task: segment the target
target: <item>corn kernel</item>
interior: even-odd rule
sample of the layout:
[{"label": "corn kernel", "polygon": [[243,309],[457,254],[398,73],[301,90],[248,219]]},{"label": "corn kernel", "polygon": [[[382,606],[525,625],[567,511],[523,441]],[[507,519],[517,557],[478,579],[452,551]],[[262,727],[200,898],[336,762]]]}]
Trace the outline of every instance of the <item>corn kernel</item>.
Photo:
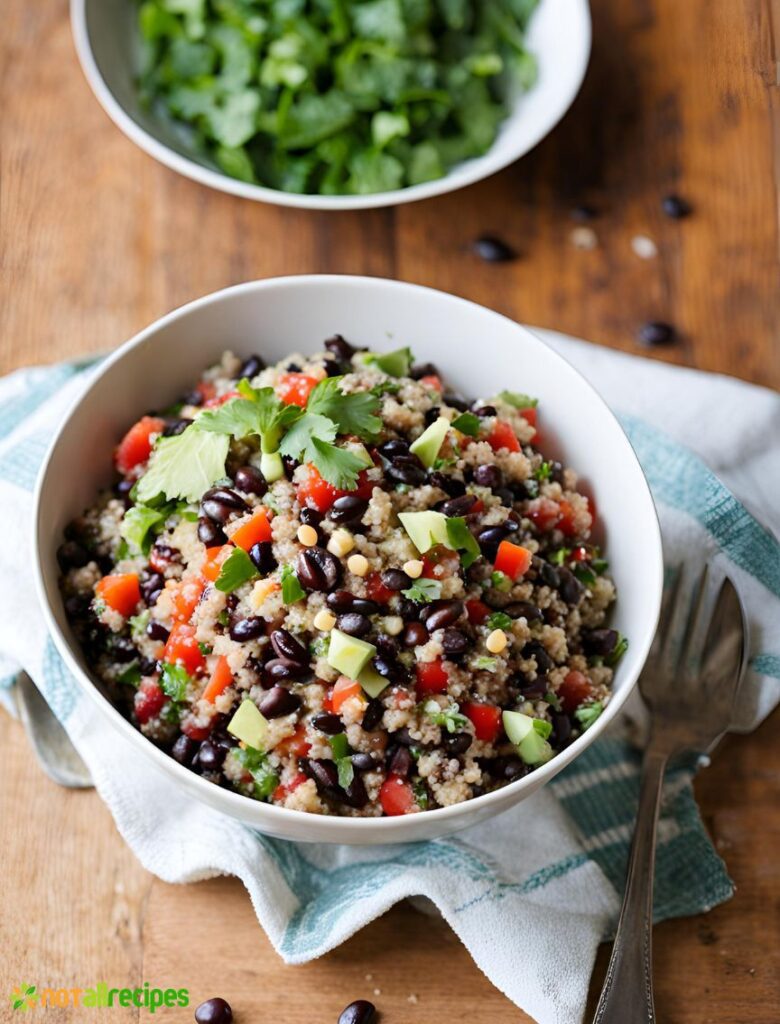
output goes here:
[{"label": "corn kernel", "polygon": [[383,628],[384,632],[391,636],[395,636],[400,634],[404,627],[404,620],[399,616],[387,616],[382,621]]},{"label": "corn kernel", "polygon": [[327,546],[329,552],[337,557],[342,557],[348,554],[354,548],[355,544],[354,538],[350,532],[344,529],[337,529],[331,536]]},{"label": "corn kernel", "polygon": [[317,544],[318,540],[318,535],[316,529],[310,525],[304,524],[298,528],[297,537],[300,543],[307,547],[311,547]]},{"label": "corn kernel", "polygon": [[416,579],[420,577],[424,568],[423,562],[419,560],[408,560],[402,567],[403,571],[412,579]]},{"label": "corn kernel", "polygon": [[486,646],[489,652],[493,654],[500,654],[506,647],[508,642],[508,638],[502,629],[496,629],[491,632],[486,641]]},{"label": "corn kernel", "polygon": [[368,560],[362,554],[354,554],[349,557],[347,564],[349,571],[356,576],[363,577],[368,573],[369,567]]},{"label": "corn kernel", "polygon": [[313,622],[314,627],[319,630],[325,632],[330,631],[336,624],[336,617],[327,609],[322,608],[315,616]]}]

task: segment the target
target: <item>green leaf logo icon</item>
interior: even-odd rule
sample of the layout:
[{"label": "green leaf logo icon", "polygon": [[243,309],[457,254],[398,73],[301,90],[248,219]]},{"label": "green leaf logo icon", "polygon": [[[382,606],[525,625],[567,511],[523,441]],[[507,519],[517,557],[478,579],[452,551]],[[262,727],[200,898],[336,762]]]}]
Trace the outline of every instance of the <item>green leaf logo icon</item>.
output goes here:
[{"label": "green leaf logo icon", "polygon": [[37,1003],[36,986],[23,983],[14,988],[10,996],[10,1000],[13,1010],[19,1010],[24,1011],[35,1007]]}]

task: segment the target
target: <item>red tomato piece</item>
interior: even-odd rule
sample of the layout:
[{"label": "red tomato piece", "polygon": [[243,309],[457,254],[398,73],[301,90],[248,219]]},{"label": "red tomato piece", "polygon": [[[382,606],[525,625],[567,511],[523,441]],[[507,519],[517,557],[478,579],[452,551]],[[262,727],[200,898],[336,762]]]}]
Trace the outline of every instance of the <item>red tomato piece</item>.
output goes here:
[{"label": "red tomato piece", "polygon": [[369,599],[381,605],[386,605],[391,599],[395,592],[383,584],[381,580],[381,576],[379,572],[370,572],[366,578],[366,591]]},{"label": "red tomato piece", "polygon": [[499,545],[494,565],[495,569],[503,573],[514,581],[524,574],[531,565],[532,557],[531,552],[522,546],[516,545],[507,540],[503,540]]},{"label": "red tomato piece", "polygon": [[471,702],[461,706],[462,713],[474,724],[476,739],[491,743],[497,739],[502,727],[502,713],[500,708],[495,705],[477,702]]},{"label": "red tomato piece", "polygon": [[348,495],[353,495],[367,500],[371,498],[374,485],[367,475],[368,469],[360,471],[357,478],[357,487],[352,490],[344,490],[337,488],[322,478],[315,466],[307,464],[307,476],[297,487],[297,496],[300,504],[313,508],[321,512],[327,512],[338,498]]},{"label": "red tomato piece", "polygon": [[530,406],[519,410],[521,416],[532,426],[536,427],[537,423],[537,408],[534,406]]},{"label": "red tomato piece", "polygon": [[132,615],[141,598],[138,575],[134,573],[106,575],[95,586],[96,595],[104,601],[107,606],[124,617]]},{"label": "red tomato piece", "polygon": [[574,509],[570,502],[565,499],[561,499],[559,503],[559,511],[560,515],[557,526],[565,536],[569,537],[574,536],[576,532],[575,517]]},{"label": "red tomato piece", "polygon": [[211,731],[211,726],[198,726],[191,717],[187,717],[181,723],[180,727],[182,732],[191,739],[198,742],[205,740]]},{"label": "red tomato piece", "polygon": [[233,549],[231,544],[211,547],[206,549],[206,557],[200,573],[208,580],[212,582],[218,578],[223,563],[229,556]]},{"label": "red tomato piece", "polygon": [[311,746],[306,737],[306,727],[303,723],[299,723],[296,727],[294,733],[280,741],[274,749],[282,756],[293,755],[298,758],[306,757],[310,751]]},{"label": "red tomato piece", "polygon": [[482,499],[478,499],[474,504],[469,511],[469,515],[472,515],[480,513],[484,511],[484,503]]},{"label": "red tomato piece", "polygon": [[572,557],[574,561],[581,562],[590,560],[590,554],[587,548],[583,546],[576,546],[572,552]]},{"label": "red tomato piece", "polygon": [[546,497],[540,497],[532,500],[527,507],[526,514],[539,530],[544,531],[553,529],[557,523],[560,516],[560,509],[558,503]]},{"label": "red tomato piece", "polygon": [[116,449],[114,457],[116,466],[120,473],[127,474],[136,466],[148,460],[152,446],[151,435],[160,433],[164,428],[165,424],[163,420],[155,417],[144,416],[125,434]]},{"label": "red tomato piece", "polygon": [[166,700],[166,696],[155,679],[150,677],[143,679],[134,697],[134,710],[137,721],[143,725],[159,713]]},{"label": "red tomato piece", "polygon": [[494,451],[498,451],[505,448],[511,452],[520,452],[521,446],[511,426],[508,422],[497,419],[494,424],[493,429],[486,439]]},{"label": "red tomato piece", "polygon": [[181,663],[191,675],[195,673],[205,665],[205,659],[195,638],[196,630],[194,626],[183,624],[175,624],[166,643],[164,653],[164,660],[172,664]]},{"label": "red tomato piece", "polygon": [[203,579],[195,578],[190,580],[175,581],[169,580],[164,587],[171,593],[173,607],[172,618],[174,622],[183,623],[188,623],[200,600],[204,589]]},{"label": "red tomato piece", "polygon": [[416,688],[418,695],[439,694],[447,692],[449,677],[443,665],[442,659],[439,658],[431,662],[416,662]]},{"label": "red tomato piece", "polygon": [[439,376],[434,374],[426,375],[420,378],[419,383],[428,389],[436,391],[440,393],[443,391],[443,385]]},{"label": "red tomato piece", "polygon": [[195,387],[194,391],[201,395],[203,405],[214,399],[216,391],[216,388],[212,381],[200,381]]},{"label": "red tomato piece", "polygon": [[414,792],[410,784],[399,776],[390,774],[382,785],[380,791],[380,802],[386,816],[397,816],[406,814],[413,810],[415,806]]},{"label": "red tomato piece", "polygon": [[469,621],[472,625],[482,625],[487,620],[491,613],[491,609],[484,603],[476,599],[465,601],[466,610]]},{"label": "red tomato piece", "polygon": [[276,383],[276,392],[280,400],[286,404],[293,404],[305,409],[311,392],[319,382],[316,378],[302,373],[294,372],[282,375]]},{"label": "red tomato piece", "polygon": [[240,398],[244,397],[239,392],[234,390],[226,393],[220,396],[209,397],[204,403],[204,408],[216,408],[221,406],[234,398]]},{"label": "red tomato piece", "polygon": [[441,580],[456,574],[460,567],[460,560],[458,555],[450,549],[443,545],[436,545],[427,552],[422,558],[423,566],[422,577],[430,579]]},{"label": "red tomato piece", "polygon": [[281,803],[305,781],[307,777],[302,773],[299,772],[291,781],[285,784],[280,784],[274,791],[272,795],[272,801]]},{"label": "red tomato piece", "polygon": [[270,541],[272,537],[271,527],[264,509],[259,509],[252,518],[240,527],[231,535],[230,539],[233,544],[248,552],[255,543]]},{"label": "red tomato piece", "polygon": [[215,699],[225,691],[233,683],[233,675],[226,657],[223,655],[218,658],[212,673],[210,680],[205,689],[202,695],[203,699],[213,703]]},{"label": "red tomato piece", "polygon": [[592,685],[584,674],[576,670],[572,670],[566,676],[556,692],[560,700],[562,709],[567,714],[573,713],[581,704],[592,696]]},{"label": "red tomato piece", "polygon": [[331,700],[333,712],[338,714],[342,706],[348,699],[361,695],[363,691],[360,683],[342,675],[337,681],[333,689]]}]

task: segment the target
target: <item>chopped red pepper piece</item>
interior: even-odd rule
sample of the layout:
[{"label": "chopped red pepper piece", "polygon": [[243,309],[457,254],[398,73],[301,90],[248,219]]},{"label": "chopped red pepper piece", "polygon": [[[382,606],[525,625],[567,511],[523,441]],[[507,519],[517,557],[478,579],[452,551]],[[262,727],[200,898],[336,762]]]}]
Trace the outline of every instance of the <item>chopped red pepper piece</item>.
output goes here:
[{"label": "chopped red pepper piece", "polygon": [[96,595],[104,601],[107,606],[124,617],[132,615],[141,598],[138,575],[134,573],[106,575],[95,586]]},{"label": "chopped red pepper piece", "polygon": [[592,696],[592,685],[584,674],[576,670],[571,670],[566,676],[557,691],[557,695],[560,700],[562,709],[567,714],[573,713],[581,704]]},{"label": "chopped red pepper piece", "polygon": [[271,527],[264,509],[259,509],[250,520],[237,529],[230,537],[230,542],[248,552],[252,546],[257,543],[270,541],[272,537]]},{"label": "chopped red pepper piece", "polygon": [[286,404],[293,404],[305,409],[311,392],[319,382],[316,378],[302,373],[292,372],[281,375],[276,385],[276,392],[280,400]]},{"label": "chopped red pepper piece", "polygon": [[443,665],[442,659],[439,658],[431,662],[417,662],[416,667],[416,688],[418,695],[437,694],[446,693],[449,682],[449,677]]},{"label": "chopped red pepper piece", "polygon": [[181,663],[191,675],[203,667],[205,660],[195,637],[196,631],[195,627],[187,624],[176,624],[173,628],[166,643],[164,653],[164,660],[172,664]]},{"label": "chopped red pepper piece", "polygon": [[152,448],[151,435],[160,433],[165,428],[164,420],[154,417],[144,416],[125,434],[116,449],[114,458],[116,466],[120,473],[126,474],[137,465],[146,461],[149,457]]},{"label": "chopped red pepper piece", "polygon": [[476,739],[486,742],[495,742],[501,730],[502,724],[502,713],[500,708],[495,705],[477,702],[471,702],[461,706],[462,713],[474,724]]},{"label": "chopped red pepper piece", "polygon": [[529,550],[521,546],[513,544],[509,541],[503,540],[499,545],[494,565],[495,569],[503,573],[514,581],[524,574],[531,565],[532,555]]},{"label": "chopped red pepper piece", "polygon": [[389,816],[399,816],[409,813],[415,806],[414,792],[410,784],[399,776],[390,774],[382,785],[379,796],[384,813]]},{"label": "chopped red pepper piece", "polygon": [[521,446],[510,424],[506,421],[496,420],[492,430],[486,440],[494,451],[498,451],[505,448],[511,452],[517,452],[521,451]]}]

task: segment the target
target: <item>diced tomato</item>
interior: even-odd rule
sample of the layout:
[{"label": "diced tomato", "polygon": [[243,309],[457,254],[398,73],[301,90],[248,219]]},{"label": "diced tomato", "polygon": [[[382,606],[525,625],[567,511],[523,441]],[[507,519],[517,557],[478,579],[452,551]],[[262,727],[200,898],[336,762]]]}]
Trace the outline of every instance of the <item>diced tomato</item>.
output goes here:
[{"label": "diced tomato", "polygon": [[531,552],[522,546],[516,545],[507,540],[502,540],[499,545],[494,565],[495,569],[503,573],[514,581],[526,573],[531,564],[532,558]]},{"label": "diced tomato", "polygon": [[422,577],[429,579],[442,580],[457,573],[460,567],[460,560],[457,553],[443,545],[436,545],[427,552],[422,558],[423,566]]},{"label": "diced tomato", "polygon": [[362,688],[359,682],[351,680],[348,677],[341,675],[337,681],[333,689],[331,700],[333,713],[338,714],[343,704],[349,699],[362,694]]},{"label": "diced tomato", "polygon": [[469,621],[472,625],[482,625],[487,620],[491,613],[491,609],[484,603],[476,599],[472,599],[465,602],[466,610]]},{"label": "diced tomato", "polygon": [[574,508],[568,500],[562,499],[559,503],[559,509],[560,515],[557,526],[565,536],[572,536],[576,533],[575,516]]},{"label": "diced tomato", "polygon": [[95,587],[96,594],[110,608],[125,617],[132,615],[141,598],[138,575],[134,573],[108,575],[99,580]]},{"label": "diced tomato", "polygon": [[251,519],[241,526],[231,535],[230,539],[233,544],[248,552],[255,543],[270,541],[272,537],[271,527],[264,509],[260,509],[254,513]]},{"label": "diced tomato", "polygon": [[218,408],[234,398],[242,398],[243,396],[237,391],[233,390],[219,396],[212,396],[204,401],[204,408]]},{"label": "diced tomato", "polygon": [[553,529],[557,523],[560,516],[560,509],[558,503],[546,497],[540,497],[532,500],[528,505],[526,514],[539,530],[544,531]]},{"label": "diced tomato", "polygon": [[195,391],[201,395],[203,404],[204,404],[214,399],[216,391],[216,388],[213,382],[209,381],[200,381],[195,387]]},{"label": "diced tomato", "polygon": [[164,588],[171,594],[173,608],[172,615],[173,621],[179,623],[188,623],[200,601],[204,588],[204,581],[199,578],[193,578],[186,580],[178,581],[168,580]]},{"label": "diced tomato", "polygon": [[218,658],[212,673],[210,680],[202,694],[202,698],[210,703],[214,703],[215,699],[225,691],[233,682],[233,675],[226,657],[223,655]]},{"label": "diced tomato", "polygon": [[441,657],[431,662],[416,662],[416,689],[418,695],[439,694],[447,692],[449,677],[445,669]]},{"label": "diced tomato", "polygon": [[433,390],[441,393],[443,390],[443,385],[439,376],[434,374],[426,375],[420,378],[419,383],[429,390]]},{"label": "diced tomato", "polygon": [[149,457],[152,448],[151,435],[160,433],[164,428],[165,424],[163,420],[155,417],[144,416],[125,434],[116,449],[114,457],[116,466],[120,473],[126,474],[137,465],[146,461]]},{"label": "diced tomato", "polygon": [[333,710],[332,700],[333,688],[329,687],[323,700],[323,710],[330,712],[334,711]]},{"label": "diced tomato", "polygon": [[222,565],[234,549],[230,543],[224,545],[211,547],[206,549],[206,555],[204,563],[201,569],[201,573],[204,578],[212,582],[218,578]]},{"label": "diced tomato", "polygon": [[471,508],[468,514],[471,515],[478,514],[484,511],[484,503],[482,499],[478,499]]},{"label": "diced tomato", "polygon": [[166,696],[160,687],[158,682],[149,676],[148,678],[143,679],[134,697],[134,710],[137,721],[143,725],[159,713],[166,700]]},{"label": "diced tomato", "polygon": [[160,547],[154,544],[149,554],[149,565],[157,573],[164,574],[169,567],[175,562],[179,554],[166,546]]},{"label": "diced tomato", "polygon": [[587,548],[583,546],[577,546],[572,551],[571,556],[574,561],[578,562],[589,561],[591,556]]},{"label": "diced tomato", "polygon": [[299,504],[313,508],[321,512],[327,512],[338,498],[348,495],[356,496],[367,500],[371,498],[374,485],[367,475],[369,466],[358,474],[356,489],[350,490],[344,490],[337,488],[322,478],[315,466],[307,464],[307,477],[296,487]]},{"label": "diced tomato", "polygon": [[562,710],[568,714],[573,713],[581,704],[592,696],[592,687],[590,682],[584,674],[576,670],[570,670],[557,690],[557,695],[560,699]]},{"label": "diced tomato", "polygon": [[306,757],[310,751],[311,746],[306,737],[306,727],[303,723],[299,723],[293,733],[280,741],[274,749],[281,756],[293,755],[298,758]]},{"label": "diced tomato", "polygon": [[502,713],[500,708],[491,704],[476,702],[472,702],[461,705],[461,710],[474,725],[476,738],[482,741],[492,743],[496,740],[501,730],[502,722]]},{"label": "diced tomato", "polygon": [[196,630],[194,626],[183,624],[175,624],[166,643],[164,653],[164,660],[172,664],[181,663],[191,675],[195,673],[205,665],[205,659],[195,638]]},{"label": "diced tomato", "polygon": [[183,719],[180,725],[181,731],[191,739],[198,742],[205,740],[211,731],[211,726],[203,726],[197,725],[191,716]]},{"label": "diced tomato", "polygon": [[293,404],[302,408],[306,406],[311,392],[319,382],[317,378],[301,373],[293,372],[282,375],[276,383],[276,392],[280,400],[286,404]]},{"label": "diced tomato", "polygon": [[530,406],[519,410],[521,416],[532,426],[536,427],[537,423],[537,408],[534,406]]},{"label": "diced tomato", "polygon": [[379,797],[385,816],[399,816],[409,813],[415,806],[414,793],[411,784],[399,776],[390,774],[381,787]]},{"label": "diced tomato", "polygon": [[370,600],[382,605],[386,605],[394,595],[394,591],[384,585],[381,580],[381,576],[379,572],[372,572],[365,578],[367,595]]},{"label": "diced tomato", "polygon": [[493,429],[486,439],[494,451],[506,448],[511,452],[520,452],[521,446],[511,426],[508,422],[497,419],[494,424]]},{"label": "diced tomato", "polygon": [[291,781],[285,784],[280,784],[274,791],[272,795],[273,802],[281,803],[305,781],[307,777],[303,773],[299,772]]}]

